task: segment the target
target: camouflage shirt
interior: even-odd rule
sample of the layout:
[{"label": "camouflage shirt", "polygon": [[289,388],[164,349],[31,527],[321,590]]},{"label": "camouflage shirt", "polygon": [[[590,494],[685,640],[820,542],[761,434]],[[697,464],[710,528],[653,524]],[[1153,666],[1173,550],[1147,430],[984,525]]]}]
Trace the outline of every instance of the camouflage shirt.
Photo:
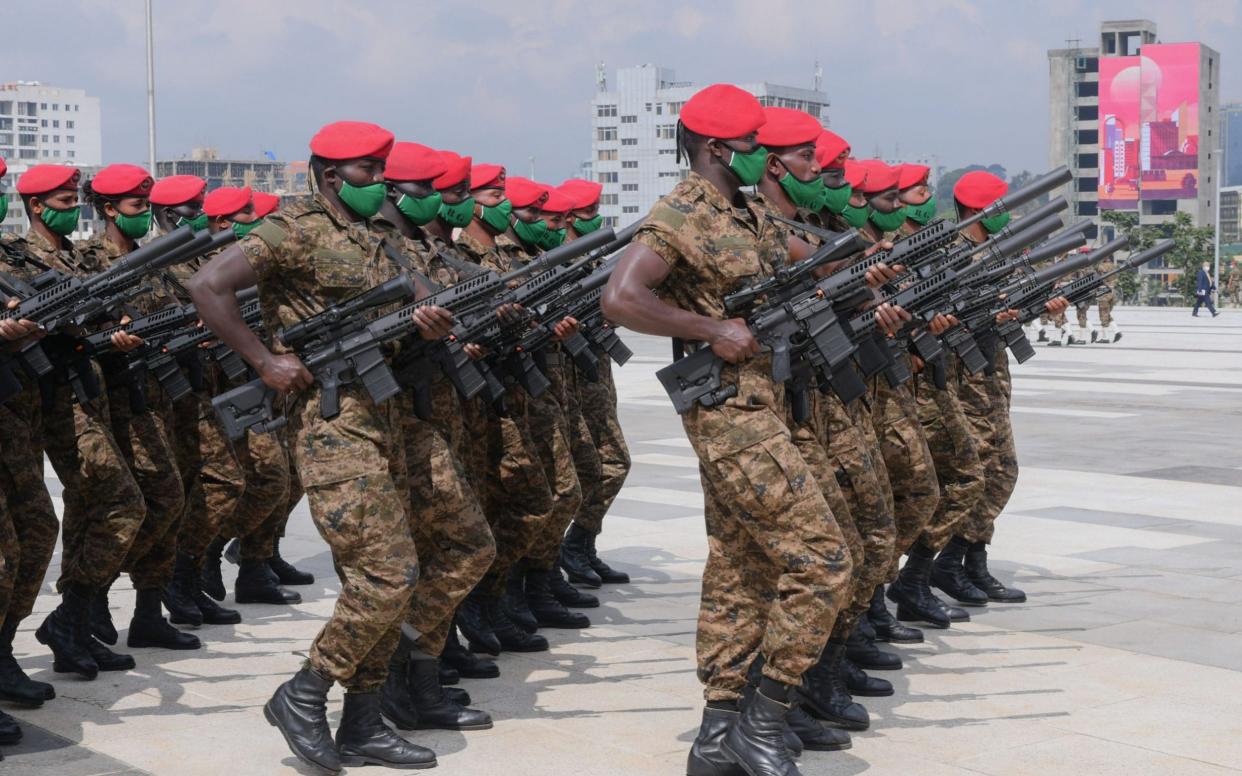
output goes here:
[{"label": "camouflage shirt", "polygon": [[522,245],[507,232],[496,236],[494,248],[486,246],[471,234],[463,231],[457,237],[456,248],[463,257],[502,274],[522,266],[533,257]]},{"label": "camouflage shirt", "polygon": [[[112,267],[114,263],[128,253],[109,239],[106,235],[98,235],[78,243],[78,248],[85,256],[88,264],[99,267],[97,271],[105,270]],[[150,291],[131,298],[127,305],[130,313],[148,314],[168,305],[173,300],[165,285],[157,277],[149,275],[143,284],[150,286]]]}]

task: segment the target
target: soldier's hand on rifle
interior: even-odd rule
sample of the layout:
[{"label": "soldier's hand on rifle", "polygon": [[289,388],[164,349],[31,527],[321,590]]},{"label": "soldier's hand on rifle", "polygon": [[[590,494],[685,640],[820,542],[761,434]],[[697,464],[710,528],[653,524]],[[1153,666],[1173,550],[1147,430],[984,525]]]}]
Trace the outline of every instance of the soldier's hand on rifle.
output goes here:
[{"label": "soldier's hand on rifle", "polygon": [[719,322],[713,335],[708,343],[715,355],[732,364],[744,362],[760,352],[760,345],[744,319],[735,318]]},{"label": "soldier's hand on rifle", "polygon": [[912,319],[912,315],[899,306],[888,303],[883,303],[876,308],[875,316],[877,325],[887,336],[895,336],[902,328],[904,324]]},{"label": "soldier's hand on rifle", "polygon": [[912,371],[916,374],[921,373],[925,367],[925,363],[922,358],[912,353],[910,356]]},{"label": "soldier's hand on rifle", "polygon": [[496,316],[506,323],[514,323],[519,320],[523,310],[522,305],[515,303],[506,303],[499,306],[496,310]]},{"label": "soldier's hand on rifle", "polygon": [[265,385],[281,394],[285,394],[293,391],[306,389],[313,384],[313,377],[296,355],[290,354],[270,355],[258,368],[259,377]]},{"label": "soldier's hand on rifle", "polygon": [[943,314],[936,314],[928,324],[928,330],[934,335],[938,336],[959,323],[959,321],[955,316]]},{"label": "soldier's hand on rifle", "polygon": [[410,315],[414,325],[418,328],[421,338],[428,341],[435,341],[450,335],[454,321],[451,311],[444,308],[436,306],[416,307]]},{"label": "soldier's hand on rifle", "polygon": [[553,334],[558,342],[562,342],[576,334],[579,330],[579,322],[574,318],[568,316],[553,325]]},{"label": "soldier's hand on rifle", "polygon": [[[0,321],[0,338],[8,342],[20,342],[30,338],[42,338],[47,333],[40,329],[36,323],[25,319],[8,319]],[[7,309],[14,309],[19,305],[19,300],[15,298],[8,301],[6,305]]]},{"label": "soldier's hand on rifle", "polygon": [[889,266],[883,262],[879,262],[873,267],[867,270],[865,274],[865,279],[867,286],[874,289],[879,287],[892,280],[904,271],[904,267],[900,265]]},{"label": "soldier's hand on rifle", "polygon": [[122,353],[127,353],[134,350],[139,347],[144,343],[143,339],[124,331],[116,331],[110,338],[113,346]]},{"label": "soldier's hand on rifle", "polygon": [[1062,295],[1050,300],[1044,305],[1047,312],[1054,315],[1059,314],[1067,310],[1069,306],[1069,302],[1067,298]]},{"label": "soldier's hand on rifle", "polygon": [[1008,309],[997,314],[995,318],[996,323],[1000,324],[1001,323],[1018,320],[1020,316],[1020,311],[1012,309]]},{"label": "soldier's hand on rifle", "polygon": [[487,348],[476,343],[466,343],[462,346],[464,352],[473,360],[480,360],[486,357],[488,353]]}]

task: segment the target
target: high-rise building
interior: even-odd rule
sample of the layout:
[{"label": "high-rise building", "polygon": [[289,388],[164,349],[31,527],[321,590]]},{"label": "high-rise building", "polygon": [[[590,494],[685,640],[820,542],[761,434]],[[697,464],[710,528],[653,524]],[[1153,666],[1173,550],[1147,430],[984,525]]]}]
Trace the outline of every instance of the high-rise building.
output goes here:
[{"label": "high-rise building", "polygon": [[1220,240],[1222,245],[1237,244],[1242,243],[1242,206],[1242,186],[1225,186],[1220,189]]},{"label": "high-rise building", "polygon": [[193,148],[189,158],[173,160],[156,160],[156,178],[182,174],[194,175],[206,179],[209,191],[224,186],[241,187],[248,186],[256,190],[280,194],[305,193],[304,179],[302,188],[293,189],[299,173],[289,163],[266,159],[232,160],[219,158],[215,148]]},{"label": "high-rise building", "polygon": [[[700,88],[689,82],[677,81],[673,70],[650,64],[618,69],[614,89],[609,90],[602,64],[597,71],[597,92],[591,100],[592,130],[590,171],[603,186],[600,211],[608,225],[625,225],[644,215],[658,199],[669,192],[688,173],[688,165],[677,161],[676,128],[681,107]],[[764,83],[738,84],[757,96],[762,104],[803,110],[827,125],[828,98],[824,91]]]},{"label": "high-rise building", "polygon": [[1220,132],[1222,153],[1222,186],[1242,186],[1242,103],[1230,103],[1221,106]]}]

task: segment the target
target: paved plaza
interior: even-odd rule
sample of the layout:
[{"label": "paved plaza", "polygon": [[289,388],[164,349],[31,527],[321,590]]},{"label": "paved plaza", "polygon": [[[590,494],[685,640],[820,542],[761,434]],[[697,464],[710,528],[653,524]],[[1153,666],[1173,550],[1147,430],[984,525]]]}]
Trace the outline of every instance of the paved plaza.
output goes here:
[{"label": "paved plaza", "polygon": [[[926,644],[899,648],[907,669],[883,674],[898,690],[892,698],[863,699],[874,721],[846,753],[807,753],[801,764],[804,774],[1000,775],[1214,775],[1242,770],[1242,311],[1192,319],[1187,309],[1119,309],[1124,339],[1116,344],[1037,349],[1037,358],[1014,370],[1014,420],[1022,470],[1016,493],[1000,522],[991,555],[994,572],[1030,593],[1030,604],[974,610],[972,623],[929,632]],[[697,463],[653,371],[670,360],[667,341],[626,335],[636,357],[618,373],[622,420],[635,465],[608,521],[599,546],[608,560],[632,574],[634,584],[603,589],[588,631],[544,631],[553,645],[550,653],[502,656],[500,680],[463,680],[476,703],[496,717],[495,729],[478,733],[426,732],[411,737],[439,753],[438,773],[505,776],[679,776],[703,706],[693,650],[700,578],[706,551]],[[260,706],[298,666],[338,591],[330,558],[303,505],[291,522],[283,553],[318,575],[300,607],[242,606],[244,624],[199,629],[206,648],[195,653],[133,649],[138,669],[85,682],[51,673],[51,657],[32,633],[56,601],[49,584],[16,640],[16,653],[34,678],[54,682],[59,696],[40,710],[6,709],[25,723],[25,742],[3,750],[0,774],[91,776],[98,774],[272,774],[305,772],[263,717]],[[113,614],[124,637],[134,594],[122,580],[112,595]],[[328,704],[334,724],[340,713],[339,688]]]}]

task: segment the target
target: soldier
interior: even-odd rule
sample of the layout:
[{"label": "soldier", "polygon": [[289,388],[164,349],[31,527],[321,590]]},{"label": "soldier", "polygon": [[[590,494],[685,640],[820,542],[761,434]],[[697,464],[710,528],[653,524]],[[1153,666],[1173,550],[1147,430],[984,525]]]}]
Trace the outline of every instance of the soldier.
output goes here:
[{"label": "soldier", "polygon": [[[1114,291],[1110,289],[1107,293],[1100,297],[1082,302],[1076,305],[1078,329],[1075,336],[1076,342],[1110,344],[1118,341],[1122,338],[1111,315],[1116,300]],[[1093,301],[1098,307],[1099,329],[1088,329],[1088,312]],[[1106,259],[1093,267],[1094,271],[1100,274],[1104,274],[1116,268],[1116,264],[1110,259]]]},{"label": "soldier", "polygon": [[[698,638],[699,671],[708,705],[690,756],[689,773],[727,773],[738,763],[747,773],[799,773],[785,742],[786,719],[803,675],[816,662],[849,589],[852,566],[845,541],[812,471],[791,441],[782,387],[771,382],[770,363],[743,319],[725,320],[723,297],[746,282],[771,273],[777,264],[807,256],[807,245],[791,239],[766,216],[766,209],[742,196],[738,188],[759,183],[769,155],[754,139],[765,118],[757,98],[735,87],[718,83],[699,92],[684,105],[679,118],[679,149],[691,160],[690,176],[655,205],[624,255],[606,290],[602,304],[609,319],[637,331],[700,343],[728,362],[723,379],[738,388],[737,395],[712,408],[694,406],[682,418],[698,458],[707,502],[709,553],[704,579]],[[738,701],[755,657],[763,657],[759,688],[739,712]]]},{"label": "soldier", "polygon": [[[451,381],[439,370],[426,385],[428,418],[418,417],[421,387],[407,387],[401,397],[401,423],[407,469],[410,528],[419,551],[420,584],[405,619],[419,634],[417,640],[402,639],[392,658],[382,696],[383,714],[400,729],[432,728],[476,731],[493,727],[488,713],[468,707],[446,694],[439,677],[439,660],[444,650],[457,606],[479,581],[495,557],[495,542],[461,462],[466,446],[460,399]],[[438,255],[447,244],[425,227],[439,220],[441,233],[469,222],[475,208],[468,189],[471,158],[436,151],[413,142],[395,143],[384,170],[388,194],[375,224],[408,264],[407,272],[425,274],[441,287],[458,283],[458,273]],[[427,359],[405,368],[423,370],[436,369]]]},{"label": "soldier", "polygon": [[[55,671],[78,674],[92,680],[100,670],[127,670],[134,665],[130,656],[115,654],[91,634],[91,606],[106,601],[106,590],[118,574],[146,514],[146,506],[135,479],[115,440],[108,417],[106,392],[84,402],[78,402],[65,373],[44,381],[48,395],[44,399],[42,425],[47,454],[63,486],[63,500],[61,576],[57,586],[63,600],[36,631],[36,638],[53,650]],[[27,251],[42,263],[67,274],[82,276],[102,270],[95,256],[82,253],[68,238],[78,227],[80,173],[75,167],[56,165],[34,165],[23,174],[16,185],[31,225],[25,239]],[[72,338],[55,334],[44,341],[44,347],[72,349]],[[136,347],[133,338],[118,332],[112,341],[120,350]],[[97,366],[91,363],[92,377],[101,379]],[[115,644],[115,631],[103,635]]]},{"label": "soldier", "polygon": [[[631,466],[630,456],[617,415],[617,398],[611,362],[607,355],[597,351],[599,379],[595,381],[579,381],[579,404],[601,464],[601,482],[584,501],[561,544],[560,563],[572,582],[597,589],[602,583],[625,584],[630,581],[627,574],[613,569],[599,557],[595,546],[597,538],[602,531],[604,518],[623,485]],[[559,187],[562,193],[571,198],[573,207],[568,239],[595,231],[602,223],[599,206],[602,183],[571,178]],[[553,586],[559,588],[560,572],[554,571]]]},{"label": "soldier", "polygon": [[[397,402],[375,405],[361,386],[346,385],[339,392],[339,415],[322,418],[320,388],[294,353],[272,352],[242,321],[234,294],[257,283],[267,329],[275,331],[385,281],[396,273],[368,220],[377,215],[385,200],[384,165],[394,139],[390,131],[363,122],[338,122],[323,127],[311,141],[310,175],[311,197],[272,216],[237,245],[229,247],[191,281],[189,288],[204,322],[253,367],[266,385],[287,397],[290,447],[318,530],[330,547],[342,588],[333,613],[312,644],[307,664],[277,690],[265,707],[265,718],[280,730],[295,756],[334,773],[344,765],[383,764],[398,767],[430,767],[436,761],[432,751],[410,744],[387,728],[380,717],[380,693],[418,574],[417,554],[405,508],[407,496]],[[423,337],[438,340],[449,333],[452,315],[441,308],[425,307],[412,316]],[[344,709],[334,746],[326,714],[327,691],[338,680],[346,687]]]}]

